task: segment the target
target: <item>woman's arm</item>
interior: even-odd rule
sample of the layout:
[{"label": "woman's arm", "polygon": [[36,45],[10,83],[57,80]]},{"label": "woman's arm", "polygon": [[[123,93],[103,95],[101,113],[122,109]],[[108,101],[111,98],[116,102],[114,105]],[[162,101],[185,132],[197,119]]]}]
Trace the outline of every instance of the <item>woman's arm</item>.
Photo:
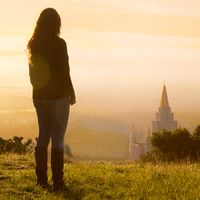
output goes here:
[{"label": "woman's arm", "polygon": [[72,82],[70,74],[69,60],[69,56],[68,55],[66,42],[63,40],[62,39],[63,43],[63,52],[62,50],[63,54],[64,66],[65,75],[67,79],[67,83],[69,84],[70,100],[70,104],[72,105],[76,103],[76,98],[75,93]]}]

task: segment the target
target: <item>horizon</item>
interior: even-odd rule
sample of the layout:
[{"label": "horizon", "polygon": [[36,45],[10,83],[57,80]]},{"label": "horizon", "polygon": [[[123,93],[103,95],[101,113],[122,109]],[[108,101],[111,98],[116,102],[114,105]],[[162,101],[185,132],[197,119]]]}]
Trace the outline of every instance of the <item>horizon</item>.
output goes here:
[{"label": "horizon", "polygon": [[45,7],[54,7],[60,15],[62,22],[61,37],[65,39],[67,43],[70,61],[71,75],[77,95],[77,104],[72,109],[72,113],[83,113],[87,111],[93,116],[112,115],[116,113],[128,113],[129,117],[133,113],[144,113],[148,116],[153,115],[157,111],[160,101],[163,84],[165,83],[167,88],[170,106],[175,114],[175,118],[179,120],[176,116],[185,115],[179,113],[190,113],[187,125],[196,123],[199,121],[195,113],[200,113],[200,94],[196,91],[200,90],[199,68],[200,62],[200,29],[198,25],[200,18],[200,3],[194,0],[189,4],[185,1],[176,0],[172,2],[167,0],[150,2],[138,0],[134,1],[126,0],[122,3],[114,0],[109,1],[89,0],[83,2],[79,0],[71,0],[67,2],[63,0],[35,1],[34,5],[30,0],[20,0],[14,3],[9,0],[1,3],[0,21],[1,25],[0,34],[0,79],[1,109],[6,110],[21,107],[8,98],[19,99],[26,99],[28,103],[24,103],[26,110],[33,109],[31,102],[32,89],[29,81],[26,45],[32,33],[40,13]]}]

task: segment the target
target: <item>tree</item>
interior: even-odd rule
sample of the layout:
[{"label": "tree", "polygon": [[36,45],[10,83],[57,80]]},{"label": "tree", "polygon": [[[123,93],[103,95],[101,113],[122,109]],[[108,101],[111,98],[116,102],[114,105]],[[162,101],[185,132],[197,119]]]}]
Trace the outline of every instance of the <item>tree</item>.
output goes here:
[{"label": "tree", "polygon": [[193,161],[197,161],[200,154],[200,125],[198,125],[193,132],[191,140],[191,160]]},{"label": "tree", "polygon": [[165,130],[158,132],[153,133],[152,137],[151,138],[151,142],[153,147],[156,151],[158,156],[159,156],[159,159],[166,161],[180,161],[188,158],[190,151],[190,140],[191,136],[188,130],[186,129],[177,129],[173,131],[167,131]]}]

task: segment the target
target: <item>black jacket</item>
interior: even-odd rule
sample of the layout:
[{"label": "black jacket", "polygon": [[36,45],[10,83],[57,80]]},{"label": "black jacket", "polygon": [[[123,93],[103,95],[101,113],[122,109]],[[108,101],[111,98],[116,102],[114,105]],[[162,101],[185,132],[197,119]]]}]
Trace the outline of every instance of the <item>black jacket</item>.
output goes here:
[{"label": "black jacket", "polygon": [[74,91],[72,83],[70,76],[70,70],[69,66],[67,48],[66,43],[62,38],[56,37],[49,40],[34,39],[31,44],[31,51],[29,61],[29,70],[30,80],[33,87],[33,99],[57,99],[66,97],[74,95]]}]

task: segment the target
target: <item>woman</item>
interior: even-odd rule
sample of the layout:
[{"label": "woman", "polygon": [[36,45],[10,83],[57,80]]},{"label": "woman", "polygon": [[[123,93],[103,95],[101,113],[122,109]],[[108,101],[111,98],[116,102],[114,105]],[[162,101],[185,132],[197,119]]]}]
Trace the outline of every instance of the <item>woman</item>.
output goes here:
[{"label": "woman", "polygon": [[52,178],[54,185],[54,191],[62,190],[65,186],[63,178],[63,169],[64,163],[63,159],[64,155],[64,137],[68,121],[69,111],[69,105],[75,104],[76,100],[74,91],[70,76],[67,48],[65,41],[59,37],[61,24],[61,20],[59,15],[55,9],[51,8],[47,8],[42,11],[36,24],[34,32],[28,44],[29,56],[29,70],[30,80],[33,87],[33,103],[36,109],[39,128],[39,135],[35,151],[37,184],[43,187],[48,187],[47,168],[47,150],[50,139],[52,143],[51,154],[51,160]]}]

